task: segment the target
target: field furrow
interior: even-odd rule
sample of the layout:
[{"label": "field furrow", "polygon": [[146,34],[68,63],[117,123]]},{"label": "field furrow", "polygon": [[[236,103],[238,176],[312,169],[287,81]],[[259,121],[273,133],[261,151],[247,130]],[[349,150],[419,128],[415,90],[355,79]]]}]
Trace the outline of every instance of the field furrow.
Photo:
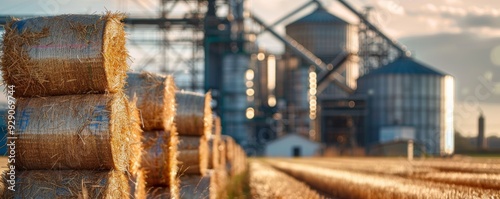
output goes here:
[{"label": "field furrow", "polygon": [[[369,170],[365,167],[359,167],[365,169],[361,172],[357,171],[328,168],[324,166],[318,166],[316,161],[310,160],[300,160],[301,162],[293,162],[298,160],[282,161],[284,160],[269,160],[269,163],[274,167],[317,189],[336,197],[343,198],[496,198],[500,197],[500,191],[496,190],[442,183],[402,177],[395,175],[368,174]],[[375,168],[379,166],[390,165],[383,162],[371,162],[371,166]],[[381,173],[381,168],[377,168],[378,172]]]},{"label": "field furrow", "polygon": [[259,199],[291,198],[304,199],[317,199],[322,198],[317,192],[309,188],[306,184],[302,183],[291,177],[267,165],[256,161],[250,162],[250,186],[252,198]]}]

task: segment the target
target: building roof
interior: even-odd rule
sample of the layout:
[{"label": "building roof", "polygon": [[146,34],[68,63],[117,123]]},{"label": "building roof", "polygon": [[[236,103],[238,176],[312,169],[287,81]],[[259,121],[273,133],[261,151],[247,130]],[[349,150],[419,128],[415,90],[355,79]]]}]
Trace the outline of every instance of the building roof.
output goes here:
[{"label": "building roof", "polygon": [[317,9],[308,15],[301,18],[287,25],[287,26],[292,25],[307,23],[337,23],[344,24],[348,25],[349,23],[338,17],[329,13],[327,10],[322,7],[318,7]]},{"label": "building roof", "polygon": [[446,74],[439,71],[431,67],[417,61],[412,58],[408,57],[402,57],[400,58],[399,58],[393,62],[372,71],[365,76],[367,76],[371,75],[394,74],[421,74],[432,75],[445,76]]}]

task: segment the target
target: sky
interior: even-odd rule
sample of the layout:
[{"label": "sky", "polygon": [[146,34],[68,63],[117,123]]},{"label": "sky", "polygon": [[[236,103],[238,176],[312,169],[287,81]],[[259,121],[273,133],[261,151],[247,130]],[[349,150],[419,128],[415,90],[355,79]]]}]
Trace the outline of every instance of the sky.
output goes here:
[{"label": "sky", "polygon": [[[500,1],[495,0],[345,0],[359,10],[363,10],[367,5],[374,8],[370,20],[390,37],[397,40],[408,48],[416,59],[455,77],[456,83],[455,127],[458,131],[467,136],[474,136],[477,132],[477,118],[480,111],[484,112],[486,119],[486,135],[500,135],[500,79]],[[71,13],[101,13],[106,10],[118,10],[135,15],[154,15],[157,10],[157,0],[145,0],[141,1],[121,0],[102,1],[98,0],[79,1],[61,0],[20,0],[14,1],[0,0],[0,15],[17,14],[44,15]],[[307,0],[248,0],[247,4],[250,8],[251,12],[270,24],[309,1]],[[359,20],[335,0],[320,0],[325,7],[332,13],[352,23],[357,23]],[[283,51],[283,44],[268,34],[264,34],[258,37],[259,45],[270,52],[279,53]],[[280,33],[284,33],[284,25],[293,21],[313,11],[315,6],[311,6],[301,12],[297,13],[283,23],[274,28]]]}]

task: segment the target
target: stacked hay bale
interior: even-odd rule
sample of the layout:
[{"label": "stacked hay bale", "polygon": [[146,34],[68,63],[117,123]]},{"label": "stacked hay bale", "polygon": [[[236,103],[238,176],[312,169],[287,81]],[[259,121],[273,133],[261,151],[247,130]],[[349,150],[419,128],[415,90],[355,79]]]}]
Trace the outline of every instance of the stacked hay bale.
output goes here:
[{"label": "stacked hay bale", "polygon": [[175,114],[175,87],[173,78],[170,76],[163,76],[144,72],[142,73],[128,73],[126,92],[129,97],[137,97],[137,105],[143,120],[143,129],[142,146],[144,150],[141,162],[142,169],[146,175],[145,179],[148,191],[148,197],[160,198],[165,197],[179,198],[179,186],[177,176],[178,167],[177,164],[177,153],[178,135],[173,121]]},{"label": "stacked hay bale", "polygon": [[224,152],[225,159],[226,165],[225,163],[225,168],[227,172],[231,175],[234,175],[235,173],[235,156],[234,158],[235,150],[235,146],[236,144],[233,138],[229,136],[225,135],[222,135],[221,141],[223,142],[225,154]]},{"label": "stacked hay bale", "polygon": [[209,168],[213,169],[213,172],[215,179],[217,187],[216,191],[220,194],[224,194],[225,188],[227,184],[228,177],[227,172],[225,169],[225,157],[224,146],[222,140],[222,129],[220,117],[214,115],[214,122],[213,133],[209,141],[212,145],[212,148],[210,148],[210,160],[212,161],[212,165],[209,164]]},{"label": "stacked hay bale", "polygon": [[125,46],[125,33],[121,22],[123,15],[108,13],[104,16],[96,15],[65,15],[50,17],[43,17],[11,21],[5,28],[2,62],[3,79],[6,85],[15,85],[16,108],[15,121],[16,137],[16,151],[18,155],[14,164],[16,171],[16,192],[8,191],[3,196],[9,198],[118,198],[141,197],[144,191],[138,183],[129,183],[129,178],[139,182],[141,177],[136,164],[140,149],[137,128],[132,128],[137,121],[131,120],[130,115],[133,110],[122,91],[128,67],[126,61],[128,56]]},{"label": "stacked hay bale", "polygon": [[[179,137],[179,143],[178,147],[179,153],[179,169],[181,188],[181,198],[191,198],[193,193],[208,193],[209,198],[214,198],[215,194],[212,172],[207,172],[209,164],[213,163],[209,158],[209,152],[210,152],[208,140],[210,139],[212,132],[213,120],[212,111],[210,106],[211,98],[210,92],[204,95],[198,93],[183,91],[176,92],[177,109],[177,113],[175,117],[175,122],[178,129]],[[198,183],[188,186],[196,181],[200,183],[202,179],[210,183],[201,183],[197,186]],[[203,198],[201,194],[196,196]]]}]

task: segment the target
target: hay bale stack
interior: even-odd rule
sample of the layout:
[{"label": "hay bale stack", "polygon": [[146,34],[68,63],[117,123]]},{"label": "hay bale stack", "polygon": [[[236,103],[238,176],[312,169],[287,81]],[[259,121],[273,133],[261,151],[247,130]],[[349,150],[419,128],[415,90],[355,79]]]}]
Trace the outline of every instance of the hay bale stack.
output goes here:
[{"label": "hay bale stack", "polygon": [[220,159],[219,147],[220,137],[218,137],[214,135],[210,136],[207,142],[208,150],[208,169],[215,169],[220,167]]},{"label": "hay bale stack", "polygon": [[179,153],[178,158],[179,163],[180,174],[186,174],[205,175],[207,170],[208,164],[208,149],[207,138],[203,136],[202,137],[194,136],[179,136],[179,144],[178,149]]},{"label": "hay bale stack", "polygon": [[128,73],[127,84],[125,89],[128,96],[131,98],[135,96],[138,97],[137,106],[140,110],[144,124],[144,130],[162,130],[169,131],[172,126],[175,114],[175,84],[172,76],[163,76],[145,72],[141,73]]},{"label": "hay bale stack", "polygon": [[126,98],[123,94],[87,95],[79,95],[57,96],[41,98],[21,98],[17,100],[16,115],[16,128],[18,135],[16,142],[16,150],[20,155],[16,157],[15,168],[22,169],[87,169],[91,170],[98,169],[114,169],[120,171],[127,171],[129,166],[130,144],[129,136],[130,131],[126,128],[130,121],[128,117]]},{"label": "hay bale stack", "polygon": [[169,186],[173,189],[172,193],[178,189],[178,182],[176,178],[178,169],[177,164],[177,149],[178,139],[175,132],[161,131],[144,131],[143,146],[145,152],[142,158],[142,167],[146,173],[146,181],[149,186]]},{"label": "hay bale stack", "polygon": [[177,104],[177,112],[175,117],[175,121],[179,135],[202,136],[210,136],[212,129],[212,125],[213,121],[212,116],[212,111],[210,105],[211,100],[211,96],[210,92],[206,93],[205,95],[197,93],[185,91],[177,91],[175,95]]},{"label": "hay bale stack", "polygon": [[105,199],[122,198],[126,198],[130,197],[130,190],[127,178],[122,171],[87,171],[65,170],[53,171],[55,170],[32,170],[30,171],[19,171],[16,174],[16,192],[8,191],[4,193],[6,198],[100,198]]},{"label": "hay bale stack", "polygon": [[178,197],[173,197],[170,193],[170,189],[167,187],[152,187],[148,189],[147,194],[147,199],[163,199],[180,198],[177,196]]},{"label": "hay bale stack", "polygon": [[121,21],[125,15],[108,13],[105,15],[64,15],[49,17],[40,17],[21,20],[14,20],[5,26],[2,65],[3,78],[7,84],[16,86],[15,97],[27,97],[98,93],[117,93],[123,88],[128,67],[126,60],[128,56],[125,46],[125,32]]},{"label": "hay bale stack", "polygon": [[213,199],[217,198],[217,185],[213,175],[215,174],[211,171],[206,173],[208,174],[204,176],[188,175],[190,176],[181,176],[180,180],[181,182],[181,194],[180,198],[183,199]]}]

